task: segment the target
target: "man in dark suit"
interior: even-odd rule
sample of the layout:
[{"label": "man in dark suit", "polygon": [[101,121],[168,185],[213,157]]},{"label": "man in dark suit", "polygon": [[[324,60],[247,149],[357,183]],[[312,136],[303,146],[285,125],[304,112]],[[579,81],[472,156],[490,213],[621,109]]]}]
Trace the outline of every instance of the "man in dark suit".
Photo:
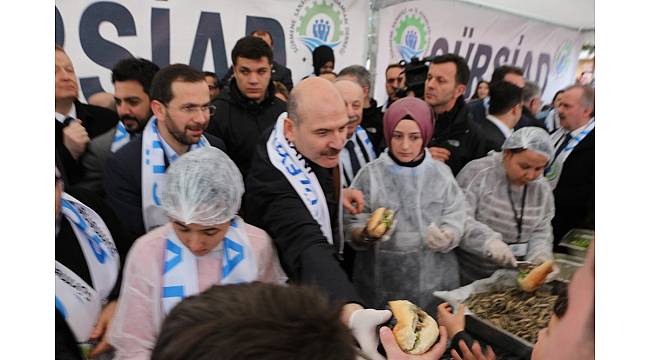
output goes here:
[{"label": "man in dark suit", "polygon": [[111,154],[117,151],[132,139],[141,134],[149,119],[152,116],[149,93],[153,78],[159,69],[157,65],[148,60],[139,58],[128,58],[120,61],[113,67],[111,79],[114,86],[114,97],[120,122],[117,126],[92,140],[88,146],[86,152],[80,160],[84,168],[84,176],[78,186],[101,196],[104,195],[102,180],[106,161]]},{"label": "man in dark suit", "polygon": [[555,216],[552,222],[554,234],[554,251],[564,251],[557,246],[564,235],[573,228],[594,229],[595,191],[595,120],[594,116],[595,106],[595,94],[593,88],[586,86],[574,85],[564,91],[558,110],[561,127],[552,136],[556,150],[556,155],[546,171],[546,177],[554,187],[555,205]]},{"label": "man in dark suit", "polygon": [[490,93],[491,99],[488,112],[484,120],[479,120],[482,130],[480,133],[483,138],[485,143],[486,153],[492,150],[501,151],[502,146],[505,141],[512,133],[515,125],[521,116],[523,107],[522,100],[522,89],[506,81],[500,81],[495,83],[490,83]]},{"label": "man in dark suit", "polygon": [[[494,69],[491,78],[490,83],[495,83],[501,81],[507,81],[521,88],[525,87],[525,79],[523,76],[523,70],[518,67],[507,65],[503,65]],[[489,106],[491,95],[484,98],[485,99],[472,101],[467,104],[468,112],[472,115],[471,118],[478,122],[485,120]]]},{"label": "man in dark suit", "polygon": [[80,157],[86,152],[86,148],[91,139],[111,129],[119,121],[116,113],[100,107],[84,104],[77,100],[78,92],[78,85],[73,65],[70,59],[62,48],[56,45],[55,50],[55,157],[66,183],[71,186],[79,182],[83,175],[83,168],[80,162]]},{"label": "man in dark suit", "polygon": [[537,114],[541,107],[541,90],[537,84],[528,80],[523,87],[523,100],[524,106],[521,118],[515,127],[515,131],[523,127],[532,126],[539,127],[545,130],[547,130],[543,120],[537,119]]},{"label": "man in dark suit", "polygon": [[184,153],[203,146],[213,146],[225,151],[224,143],[218,138],[204,133],[214,106],[210,104],[209,89],[202,73],[183,64],[174,64],[160,70],[153,79],[150,93],[151,101],[151,109],[154,115],[147,124],[142,135],[127,144],[109,158],[105,166],[104,183],[108,202],[120,219],[130,241],[134,240],[159,224],[159,220],[164,220],[159,205],[157,190],[157,177],[151,175],[161,176],[169,165]]}]

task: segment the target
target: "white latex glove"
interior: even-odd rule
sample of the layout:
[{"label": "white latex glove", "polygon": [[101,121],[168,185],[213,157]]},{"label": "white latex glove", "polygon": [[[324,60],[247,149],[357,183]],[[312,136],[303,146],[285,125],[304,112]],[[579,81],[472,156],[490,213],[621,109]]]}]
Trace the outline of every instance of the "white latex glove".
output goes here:
[{"label": "white latex glove", "polygon": [[391,238],[393,233],[394,233],[398,223],[396,219],[393,219],[391,226],[388,230],[380,239],[382,241],[386,241],[390,239]]},{"label": "white latex glove", "polygon": [[546,283],[550,282],[557,279],[558,278],[560,274],[560,269],[559,267],[555,262],[553,266],[553,271],[546,277],[545,282]]},{"label": "white latex glove", "polygon": [[439,228],[432,222],[427,228],[426,245],[430,248],[435,251],[445,251],[449,248],[453,241],[453,235],[446,231]]},{"label": "white latex glove", "polygon": [[516,259],[513,254],[510,248],[506,243],[501,240],[497,239],[493,239],[487,243],[486,255],[494,262],[499,265],[503,266],[512,267],[516,267]]},{"label": "white latex glove", "polygon": [[379,342],[378,333],[378,326],[388,321],[392,315],[391,311],[387,310],[365,309],[361,309],[353,312],[350,317],[348,322],[348,326],[351,330],[361,349],[368,358],[374,360],[386,360],[383,356],[377,352],[378,342]]}]

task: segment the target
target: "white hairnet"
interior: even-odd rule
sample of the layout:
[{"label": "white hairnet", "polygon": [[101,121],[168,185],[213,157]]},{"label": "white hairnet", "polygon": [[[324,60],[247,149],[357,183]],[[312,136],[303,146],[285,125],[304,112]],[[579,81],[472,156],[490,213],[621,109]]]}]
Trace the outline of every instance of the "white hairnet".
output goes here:
[{"label": "white hairnet", "polygon": [[511,149],[527,149],[544,155],[550,160],[554,155],[554,148],[549,134],[543,129],[536,127],[523,127],[513,133],[507,138],[502,146],[502,150]]},{"label": "white hairnet", "polygon": [[244,187],[241,173],[229,157],[219,149],[212,147],[207,147],[187,153],[171,164],[165,175],[161,191],[161,203],[168,216],[187,224],[213,225],[224,223],[234,218],[241,204]]}]

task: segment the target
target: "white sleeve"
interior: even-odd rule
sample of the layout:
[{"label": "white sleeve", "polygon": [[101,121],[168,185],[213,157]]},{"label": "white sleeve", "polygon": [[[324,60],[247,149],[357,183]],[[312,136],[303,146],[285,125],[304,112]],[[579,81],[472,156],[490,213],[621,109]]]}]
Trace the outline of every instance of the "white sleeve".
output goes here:
[{"label": "white sleeve", "polygon": [[118,300],[117,308],[109,330],[109,342],[116,350],[116,359],[149,359],[154,346],[158,331],[157,324],[161,323],[160,307],[153,303],[155,299],[159,298],[160,286],[156,284],[154,279],[160,280],[162,276],[162,266],[158,267],[160,274],[155,274],[156,268],[152,262],[156,255],[141,242],[136,241],[127,258],[123,276],[123,281],[120,296]]},{"label": "white sleeve", "polygon": [[544,208],[542,217],[533,231],[529,239],[529,246],[526,259],[535,263],[541,263],[545,261],[553,259],[553,232],[551,222],[555,213],[553,194],[549,184],[544,184],[543,188],[545,193],[544,200]]}]

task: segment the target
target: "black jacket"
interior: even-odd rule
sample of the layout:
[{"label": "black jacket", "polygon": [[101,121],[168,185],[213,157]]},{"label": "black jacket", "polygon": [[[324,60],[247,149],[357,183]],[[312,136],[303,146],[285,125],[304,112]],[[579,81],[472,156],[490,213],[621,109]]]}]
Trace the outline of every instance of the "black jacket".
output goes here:
[{"label": "black jacket", "polygon": [[386,147],[384,139],[383,128],[383,114],[381,107],[377,107],[376,100],[370,99],[370,108],[364,108],[363,111],[361,126],[365,129],[373,145],[376,154],[379,154]]},{"label": "black jacket", "polygon": [[[246,222],[263,229],[270,235],[276,245],[282,266],[292,282],[308,285],[314,285],[323,290],[332,301],[343,303],[355,302],[360,303],[360,298],[351,284],[336,257],[336,249],[328,243],[318,224],[292,186],[280,171],[270,162],[265,143],[270,133],[270,129],[265,133],[264,141],[256,148],[251,167],[245,183],[245,218]],[[332,177],[332,171],[311,163],[310,168],[316,175],[327,200],[333,234],[337,233],[338,207]]]},{"label": "black jacket", "polygon": [[486,153],[492,150],[501,151],[502,146],[506,139],[506,138],[502,131],[491,121],[487,117],[482,120],[478,122],[481,127],[480,131],[480,135],[484,141],[485,149]]},{"label": "black jacket", "polygon": [[[113,111],[96,106],[83,104],[76,100],[74,102],[78,120],[79,118],[91,139],[113,128],[119,120],[118,115]],[[62,173],[66,185],[69,186],[73,185],[80,181],[83,175],[83,167],[79,160],[75,160],[63,143],[63,130],[65,126],[55,118],[55,161],[57,166]]]},{"label": "black jacket", "polygon": [[435,127],[432,140],[428,146],[447,148],[451,154],[449,159],[446,163],[451,169],[454,176],[470,161],[483,157],[487,153],[484,142],[480,135],[480,126],[472,119],[472,115],[468,110],[463,98],[459,97],[454,106],[450,111],[436,115]]},{"label": "black jacket", "polygon": [[[104,173],[104,187],[106,194],[106,200],[117,216],[125,232],[129,247],[139,237],[146,233],[142,213],[142,137],[138,136],[109,157],[106,163]],[[225,146],[222,140],[208,134],[204,134],[211,145],[225,152]]]},{"label": "black jacket", "polygon": [[514,128],[515,131],[521,128],[531,126],[535,127],[539,127],[547,131],[548,131],[543,120],[537,119],[528,108],[524,107],[522,113],[522,115],[520,119],[517,123]]},{"label": "black jacket", "polygon": [[211,117],[207,132],[224,140],[228,154],[238,167],[245,178],[255,147],[261,140],[262,133],[268,128],[274,125],[280,114],[286,111],[286,103],[274,96],[274,86],[270,84],[265,98],[260,104],[243,96],[237,87],[234,78],[229,89],[221,92],[219,96],[213,103],[216,107],[215,114]]},{"label": "black jacket", "polygon": [[[290,69],[274,61],[273,60],[272,66],[272,70],[271,81],[277,81],[281,83],[287,87],[288,91],[291,91],[293,87],[292,74]],[[233,75],[233,66],[231,66],[224,77],[225,88],[229,88]]]},{"label": "black jacket", "polygon": [[580,142],[566,159],[563,165],[561,174],[557,185],[554,191],[555,205],[555,216],[552,222],[554,237],[554,251],[565,251],[557,246],[562,238],[570,229],[577,228],[594,229],[595,193],[595,128]]}]

